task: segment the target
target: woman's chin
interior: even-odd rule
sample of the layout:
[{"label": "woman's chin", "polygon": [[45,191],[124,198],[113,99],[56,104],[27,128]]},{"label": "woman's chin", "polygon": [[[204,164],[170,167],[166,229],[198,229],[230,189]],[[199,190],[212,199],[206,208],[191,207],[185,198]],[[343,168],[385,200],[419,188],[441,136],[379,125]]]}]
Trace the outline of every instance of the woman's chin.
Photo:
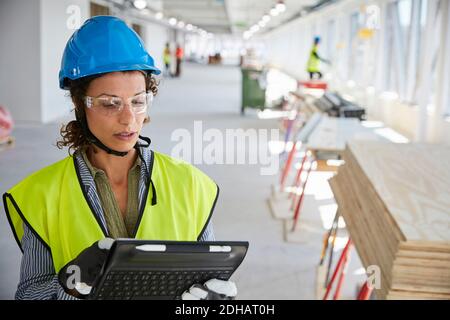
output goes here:
[{"label": "woman's chin", "polygon": [[134,140],[126,141],[114,141],[114,143],[112,143],[108,144],[108,147],[114,150],[121,152],[125,152],[129,151],[133,149],[137,142],[137,139],[132,139]]}]

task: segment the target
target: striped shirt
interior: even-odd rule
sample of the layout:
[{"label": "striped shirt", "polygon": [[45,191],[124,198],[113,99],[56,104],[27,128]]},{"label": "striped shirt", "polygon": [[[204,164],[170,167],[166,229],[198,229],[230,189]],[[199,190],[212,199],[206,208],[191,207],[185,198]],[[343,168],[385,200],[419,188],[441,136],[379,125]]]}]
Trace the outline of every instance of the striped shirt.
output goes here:
[{"label": "striped shirt", "polygon": [[[23,255],[20,270],[20,279],[15,297],[20,300],[25,299],[34,299],[49,300],[53,299],[64,300],[76,300],[76,298],[66,293],[58,281],[50,251],[45,246],[24,223],[24,234],[21,241],[23,250]],[[79,171],[82,185],[86,192],[87,198],[106,231],[107,226],[103,211],[94,180],[89,170],[80,153],[74,153],[75,163]],[[139,192],[138,200],[140,209],[145,204],[146,183],[147,172],[145,167],[150,170],[151,157],[153,156],[153,152],[146,148],[141,148],[142,155],[145,160],[145,165],[140,167]],[[214,241],[214,234],[211,222],[209,222],[199,241]]]}]

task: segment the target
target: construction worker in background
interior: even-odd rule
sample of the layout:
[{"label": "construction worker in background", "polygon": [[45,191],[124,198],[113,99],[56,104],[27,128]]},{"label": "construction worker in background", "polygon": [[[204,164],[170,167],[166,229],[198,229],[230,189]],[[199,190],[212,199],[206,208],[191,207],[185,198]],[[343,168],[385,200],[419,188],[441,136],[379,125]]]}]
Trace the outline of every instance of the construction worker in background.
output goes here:
[{"label": "construction worker in background", "polygon": [[320,61],[322,61],[326,63],[330,63],[329,61],[320,57],[318,53],[318,47],[320,43],[320,37],[315,37],[314,39],[313,46],[310,53],[309,59],[307,65],[307,71],[309,74],[310,81],[311,79],[312,81],[317,73],[318,79],[322,79],[322,74],[320,71]]},{"label": "construction worker in background", "polygon": [[170,67],[171,61],[171,54],[170,45],[167,41],[163,54],[163,60],[165,67],[164,71],[165,76],[171,76],[171,71]]},{"label": "construction worker in background", "polygon": [[[150,139],[140,135],[144,123],[148,122],[148,110],[158,89],[155,76],[161,72],[154,64],[154,60],[147,52],[141,39],[124,21],[112,16],[98,16],[87,20],[69,39],[63,54],[59,76],[60,89],[69,90],[75,109],[75,118],[61,129],[62,140],[57,143],[58,148],[69,147],[69,156],[30,175],[3,195],[5,209],[16,240],[23,253],[20,280],[16,294],[16,299],[65,299],[86,298],[102,268],[108,252],[115,238],[127,238],[183,241],[214,240],[210,219],[220,190],[214,181],[198,169],[182,161],[149,149]],[[195,285],[195,290],[184,291],[182,299],[232,297],[237,293],[233,282],[211,279],[205,284]],[[74,268],[79,270],[79,279],[73,277]]]},{"label": "construction worker in background", "polygon": [[176,77],[179,77],[181,74],[181,65],[183,57],[183,50],[179,44],[177,44],[176,49],[176,74],[175,72]]}]

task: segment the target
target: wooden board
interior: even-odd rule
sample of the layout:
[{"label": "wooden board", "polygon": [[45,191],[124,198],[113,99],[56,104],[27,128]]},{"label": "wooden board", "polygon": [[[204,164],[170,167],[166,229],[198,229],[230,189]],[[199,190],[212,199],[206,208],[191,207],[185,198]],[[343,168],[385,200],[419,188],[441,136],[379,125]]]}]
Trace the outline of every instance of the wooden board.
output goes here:
[{"label": "wooden board", "polygon": [[357,162],[362,165],[363,170],[395,221],[408,240],[431,241],[441,241],[450,246],[450,147],[420,144],[391,144],[380,142],[372,142],[350,141],[349,147]]},{"label": "wooden board", "polygon": [[[376,265],[380,267],[382,288],[374,291],[381,299],[412,298],[450,298],[450,244],[449,240],[450,206],[449,200],[450,192],[450,168],[448,163],[450,158],[450,148],[440,146],[392,144],[372,141],[368,142],[351,141],[343,154],[345,164],[339,168],[338,173],[330,182],[335,198],[357,250],[365,267]],[[420,165],[428,166],[421,170]]]}]

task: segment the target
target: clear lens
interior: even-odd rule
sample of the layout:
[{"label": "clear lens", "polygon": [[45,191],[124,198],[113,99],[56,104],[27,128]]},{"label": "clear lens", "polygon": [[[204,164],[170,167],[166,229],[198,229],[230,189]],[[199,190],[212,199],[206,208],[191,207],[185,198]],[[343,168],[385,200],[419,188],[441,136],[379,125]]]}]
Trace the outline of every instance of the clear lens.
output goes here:
[{"label": "clear lens", "polygon": [[[113,116],[119,114],[123,109],[125,104],[122,98],[118,97],[111,97],[107,96],[97,97],[92,97],[86,96],[85,99],[86,106],[95,110],[105,115],[109,116]],[[141,114],[146,112],[147,108],[151,106],[153,99],[153,93],[143,93],[141,94],[127,99],[127,103],[132,109],[135,114]]]}]

